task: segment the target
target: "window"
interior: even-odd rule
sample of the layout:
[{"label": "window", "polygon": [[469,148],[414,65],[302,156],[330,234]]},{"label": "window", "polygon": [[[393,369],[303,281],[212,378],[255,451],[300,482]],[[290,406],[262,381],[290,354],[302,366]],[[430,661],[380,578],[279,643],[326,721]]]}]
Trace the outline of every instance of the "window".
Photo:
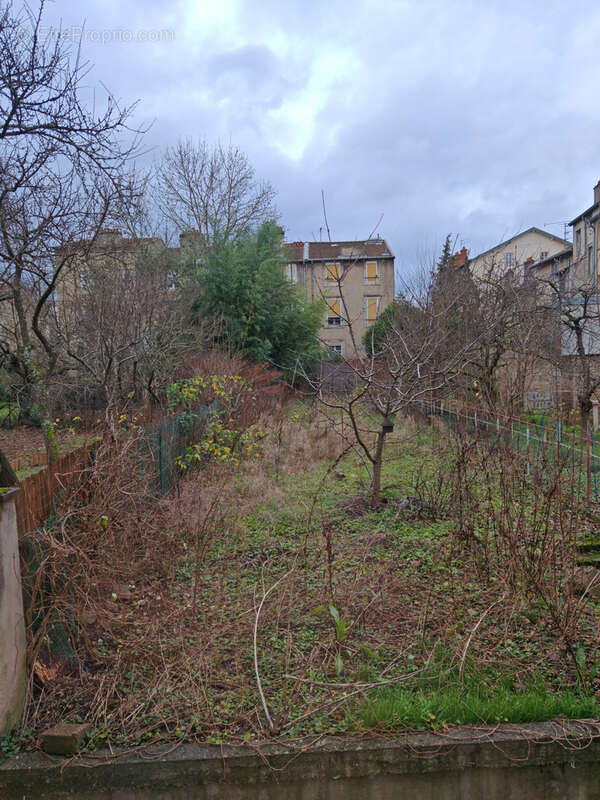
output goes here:
[{"label": "window", "polygon": [[541,251],[540,254],[540,260],[543,260],[547,258],[548,256],[548,251]]},{"label": "window", "polygon": [[365,320],[368,325],[372,324],[377,318],[379,314],[380,301],[381,297],[364,297],[365,311]]},{"label": "window", "polygon": [[330,350],[334,353],[340,355],[344,354],[344,342],[330,342],[326,344]]},{"label": "window", "polygon": [[575,235],[576,249],[576,256],[579,257],[581,256],[581,230],[582,229],[578,228]]},{"label": "window", "polygon": [[594,259],[593,246],[589,244],[588,249],[588,275],[594,275],[594,266],[595,268]]},{"label": "window", "polygon": [[337,297],[338,298],[327,298],[327,326],[341,326],[342,322],[341,311],[341,298]]},{"label": "window", "polygon": [[340,262],[335,262],[326,264],[325,269],[325,277],[327,282],[332,283],[337,283],[341,279],[342,275],[342,268]]},{"label": "window", "polygon": [[291,263],[286,265],[286,276],[291,283],[297,283],[298,278],[297,277],[297,264]]},{"label": "window", "polygon": [[511,269],[513,265],[513,254],[509,252],[505,254],[505,265],[506,269]]},{"label": "window", "polygon": [[378,266],[377,261],[365,261],[365,283],[376,283],[378,279]]}]

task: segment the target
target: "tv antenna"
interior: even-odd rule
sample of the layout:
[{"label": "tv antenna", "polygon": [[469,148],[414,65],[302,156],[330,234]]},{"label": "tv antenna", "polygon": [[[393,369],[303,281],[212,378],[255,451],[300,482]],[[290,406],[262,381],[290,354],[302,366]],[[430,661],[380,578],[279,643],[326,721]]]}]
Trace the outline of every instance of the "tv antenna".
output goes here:
[{"label": "tv antenna", "polygon": [[563,237],[564,241],[568,241],[568,235],[567,235],[569,224],[567,221],[558,221],[554,222],[544,223],[544,228],[551,226],[563,225]]}]

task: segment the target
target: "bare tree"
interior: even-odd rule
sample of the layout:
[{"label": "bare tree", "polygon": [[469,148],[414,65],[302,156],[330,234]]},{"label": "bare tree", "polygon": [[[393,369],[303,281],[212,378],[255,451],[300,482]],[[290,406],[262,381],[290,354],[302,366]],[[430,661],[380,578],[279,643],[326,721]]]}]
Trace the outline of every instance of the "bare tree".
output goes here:
[{"label": "bare tree", "polygon": [[570,379],[576,399],[580,420],[582,438],[586,438],[590,429],[590,416],[593,406],[593,399],[600,387],[600,309],[598,301],[598,292],[594,276],[579,276],[573,266],[569,276],[552,276],[540,280],[543,292],[540,309],[550,321],[560,341],[557,350],[557,364],[563,376]]},{"label": "bare tree", "polygon": [[269,182],[256,180],[255,172],[246,155],[239,148],[232,146],[224,147],[220,144],[210,147],[206,140],[193,141],[186,138],[173,147],[167,147],[155,171],[156,204],[168,221],[179,231],[194,229],[201,233],[204,245],[209,247],[236,240],[265,221],[277,217],[274,205],[275,191]]},{"label": "bare tree", "polygon": [[173,280],[178,264],[171,264],[171,256],[161,239],[154,237],[124,238],[119,242],[84,251],[71,280],[62,287],[56,317],[56,328],[65,354],[73,368],[64,383],[76,388],[91,385],[99,389],[106,402],[123,404],[129,398],[159,403],[161,391],[189,356],[199,351],[204,343],[203,326],[190,324],[193,295],[180,290]]},{"label": "bare tree", "polygon": [[476,394],[479,401],[494,413],[501,407],[505,411],[522,409],[527,382],[537,368],[542,354],[547,344],[544,329],[536,312],[536,300],[535,285],[531,280],[511,275],[501,275],[492,267],[483,276],[472,279],[474,290],[470,294],[469,312],[462,324],[478,342],[478,348],[465,370],[466,390]]},{"label": "bare tree", "polygon": [[[457,307],[457,295],[438,298],[434,304],[434,275],[424,276],[417,289],[409,290],[386,312],[377,331],[374,325],[363,343],[356,337],[355,320],[345,313],[341,324],[348,326],[356,357],[340,361],[341,368],[352,377],[353,387],[349,392],[331,393],[329,376],[316,378],[305,375],[331,425],[360,454],[371,475],[370,501],[375,504],[380,502],[382,470],[386,435],[393,430],[395,415],[419,406],[423,402],[447,390],[472,356],[473,342],[457,344],[448,321]],[[338,280],[338,290],[344,310],[342,276]]]},{"label": "bare tree", "polygon": [[[48,401],[48,381],[63,368],[61,352],[49,321],[57,287],[75,257],[66,246],[70,241],[86,239],[91,247],[98,233],[136,193],[135,183],[125,173],[126,161],[138,150],[140,131],[132,131],[128,124],[132,108],[121,109],[110,94],[102,110],[87,107],[84,98],[89,67],[59,33],[50,40],[43,40],[41,33],[43,1],[35,14],[27,10],[16,14],[9,4],[0,14],[0,235],[0,265],[3,287],[2,299],[12,308],[3,314],[4,332],[2,347],[5,364],[20,376],[29,407],[37,404],[43,417],[49,460],[57,455]],[[8,331],[11,315],[16,324]]]}]

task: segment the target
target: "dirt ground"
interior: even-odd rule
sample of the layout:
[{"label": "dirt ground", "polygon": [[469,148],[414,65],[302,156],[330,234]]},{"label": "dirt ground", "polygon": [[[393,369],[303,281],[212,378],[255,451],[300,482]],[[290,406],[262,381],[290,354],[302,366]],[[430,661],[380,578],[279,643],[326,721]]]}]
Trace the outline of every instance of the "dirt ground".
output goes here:
[{"label": "dirt ground", "polygon": [[[26,426],[21,426],[11,429],[0,429],[0,447],[9,459],[26,458],[33,454],[44,451],[44,437],[41,428]],[[86,436],[94,434],[87,432],[79,432],[73,433],[66,429],[59,429],[57,431],[57,440],[61,451],[67,452],[84,445]]]}]

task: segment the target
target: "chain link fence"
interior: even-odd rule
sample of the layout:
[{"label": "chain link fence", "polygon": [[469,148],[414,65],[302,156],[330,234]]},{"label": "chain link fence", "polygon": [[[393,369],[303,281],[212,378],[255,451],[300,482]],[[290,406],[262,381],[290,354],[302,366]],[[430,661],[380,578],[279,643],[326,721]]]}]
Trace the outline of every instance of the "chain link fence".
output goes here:
[{"label": "chain link fence", "polygon": [[598,474],[600,470],[600,449],[591,432],[583,437],[575,432],[566,430],[562,422],[553,420],[544,411],[540,424],[519,417],[490,412],[484,409],[466,405],[458,405],[444,400],[430,399],[415,404],[419,411],[427,416],[440,418],[456,433],[497,440],[499,445],[509,446],[521,454],[528,473],[535,478],[548,462],[563,464],[565,469],[572,470],[577,478],[576,484],[581,486],[588,500],[598,502]]}]

